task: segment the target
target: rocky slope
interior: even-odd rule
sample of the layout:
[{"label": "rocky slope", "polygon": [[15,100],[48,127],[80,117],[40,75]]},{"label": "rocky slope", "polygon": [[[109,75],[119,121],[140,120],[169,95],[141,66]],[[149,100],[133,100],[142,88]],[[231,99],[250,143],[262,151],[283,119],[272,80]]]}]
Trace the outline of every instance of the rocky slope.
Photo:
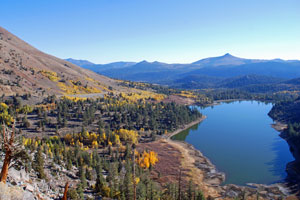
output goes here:
[{"label": "rocky slope", "polygon": [[10,95],[17,93],[30,93],[38,95],[45,93],[49,94],[77,94],[81,93],[85,94],[90,93],[103,93],[108,91],[108,86],[117,87],[116,82],[113,80],[77,66],[71,63],[42,52],[35,48],[1,27],[0,28],[0,94]]}]

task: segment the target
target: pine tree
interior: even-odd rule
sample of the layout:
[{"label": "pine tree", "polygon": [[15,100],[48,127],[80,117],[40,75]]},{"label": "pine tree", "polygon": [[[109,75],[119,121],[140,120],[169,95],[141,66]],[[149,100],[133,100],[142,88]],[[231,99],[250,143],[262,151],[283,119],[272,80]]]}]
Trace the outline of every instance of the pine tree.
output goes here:
[{"label": "pine tree", "polygon": [[77,186],[77,192],[80,197],[80,199],[84,199],[84,194],[83,193],[84,191],[82,183],[79,183]]},{"label": "pine tree", "polygon": [[130,166],[130,162],[128,159],[125,167],[125,169],[126,171],[123,183],[123,189],[125,196],[126,199],[133,199],[133,186],[132,173],[131,173],[132,171]]},{"label": "pine tree", "polygon": [[85,188],[87,186],[86,177],[85,171],[82,165],[79,167],[79,177],[83,188]]},{"label": "pine tree", "polygon": [[196,200],[205,200],[205,198],[202,192],[200,191],[198,191],[196,196]]},{"label": "pine tree", "polygon": [[189,181],[188,189],[187,193],[188,199],[192,199],[194,195],[194,186],[192,182],[192,180]]},{"label": "pine tree", "polygon": [[34,170],[38,173],[39,174],[37,174],[39,178],[43,179],[47,178],[46,177],[44,170],[44,159],[42,153],[41,147],[39,146],[36,153],[35,153],[33,165]]}]

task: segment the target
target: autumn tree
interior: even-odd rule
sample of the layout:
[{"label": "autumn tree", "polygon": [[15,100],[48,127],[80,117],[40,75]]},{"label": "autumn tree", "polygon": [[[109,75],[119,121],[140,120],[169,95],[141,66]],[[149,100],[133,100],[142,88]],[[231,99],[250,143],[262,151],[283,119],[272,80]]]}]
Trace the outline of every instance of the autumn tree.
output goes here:
[{"label": "autumn tree", "polygon": [[141,154],[140,155],[137,151],[137,156],[138,154],[136,161],[138,163],[140,167],[148,169],[149,168],[155,165],[158,161],[158,157],[156,152],[152,151],[146,152],[148,151],[145,151]]},{"label": "autumn tree", "polygon": [[7,105],[4,103],[0,103],[0,120],[1,124],[4,124],[8,126],[12,124],[14,121],[13,117],[9,114],[9,109],[8,105]]}]

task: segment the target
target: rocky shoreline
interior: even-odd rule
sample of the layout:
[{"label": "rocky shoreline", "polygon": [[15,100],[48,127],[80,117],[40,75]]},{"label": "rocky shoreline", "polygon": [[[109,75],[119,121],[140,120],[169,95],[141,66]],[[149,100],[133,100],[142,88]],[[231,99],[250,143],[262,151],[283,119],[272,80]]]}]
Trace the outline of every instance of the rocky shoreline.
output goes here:
[{"label": "rocky shoreline", "polygon": [[[201,119],[197,120],[174,132],[166,135],[162,140],[168,143],[176,148],[183,153],[183,157],[182,161],[183,163],[192,159],[193,163],[193,167],[199,170],[201,174],[201,183],[198,184],[204,188],[204,192],[207,196],[211,196],[216,199],[230,199],[240,197],[248,199],[255,199],[259,196],[260,199],[281,199],[288,196],[292,193],[291,189],[286,182],[269,185],[250,183],[245,186],[234,185],[234,184],[221,185],[225,179],[225,174],[217,170],[215,165],[198,150],[192,145],[185,142],[172,140],[171,137],[192,126],[199,123],[207,118],[204,115]],[[282,128],[284,125],[280,124],[281,125],[275,128]],[[197,177],[198,173],[193,176]]]}]

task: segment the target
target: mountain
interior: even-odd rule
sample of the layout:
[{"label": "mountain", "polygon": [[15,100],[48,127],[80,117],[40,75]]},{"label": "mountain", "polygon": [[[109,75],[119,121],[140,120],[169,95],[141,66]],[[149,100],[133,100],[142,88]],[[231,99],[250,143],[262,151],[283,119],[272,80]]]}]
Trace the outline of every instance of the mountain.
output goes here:
[{"label": "mountain", "polygon": [[103,73],[101,72],[108,70],[106,71],[110,71],[115,69],[119,70],[118,69],[126,68],[136,64],[135,62],[116,62],[112,63],[104,65],[99,64],[91,65],[83,65],[82,67],[86,68],[87,69],[91,70],[98,73]]},{"label": "mountain", "polygon": [[199,69],[194,70],[187,73],[185,74],[201,74],[209,76],[226,77],[231,77],[252,74],[282,78],[288,79],[300,77],[300,61],[288,62],[279,62],[271,60],[269,61],[262,62],[256,63],[251,63],[234,66],[229,66],[225,67],[221,66],[215,67],[207,67]]},{"label": "mountain", "polygon": [[278,78],[267,76],[251,74],[250,75],[238,76],[227,78],[221,77],[217,77],[202,75],[189,75],[179,79],[175,80],[172,84],[172,86],[189,89],[214,88],[241,88],[254,86],[257,87],[257,85],[263,85],[270,84],[274,86],[285,81],[285,79]]},{"label": "mountain", "polygon": [[70,58],[66,59],[65,60],[81,67],[84,66],[95,65],[95,64],[89,61],[85,60],[78,60]]},{"label": "mountain", "polygon": [[63,60],[42,52],[35,48],[1,27],[0,28],[0,93],[7,95],[15,94],[30,93],[33,95],[41,95],[45,93],[50,94],[57,94],[61,95],[70,94],[85,94],[93,92],[102,93],[106,92],[108,86],[114,87],[118,87],[116,82],[111,79],[80,67],[67,61]]},{"label": "mountain", "polygon": [[[269,60],[249,59],[239,58],[228,53],[222,56],[206,58],[189,64],[172,64],[157,62],[150,62],[144,61],[136,63],[132,62],[121,62],[98,65],[83,65],[82,67],[89,69],[106,76],[119,79],[154,83],[163,84],[176,87],[193,89],[197,88],[220,87],[229,87],[234,85],[238,85],[265,84],[263,79],[270,81],[270,77],[275,80],[286,80],[300,77],[300,61],[296,60],[287,60],[277,59]],[[221,84],[219,81],[228,79],[226,84]],[[231,83],[228,82],[230,79]]]},{"label": "mountain", "polygon": [[168,67],[167,69],[168,64],[157,62],[152,62],[152,63],[145,61],[143,61],[126,67],[125,66],[121,67],[116,67],[115,64],[113,68],[112,65],[105,66],[111,68],[106,68],[100,72],[102,74],[111,77],[121,79],[128,79],[134,81],[145,81],[150,82],[153,77],[153,74],[159,73],[162,74],[167,71],[169,71]]},{"label": "mountain", "polygon": [[236,88],[243,87],[251,85],[266,84],[276,84],[282,82],[284,79],[258,75],[251,74],[251,75],[240,76],[226,79],[218,83],[218,87],[227,88]]},{"label": "mountain", "polygon": [[214,57],[202,59],[198,61],[194,62],[193,63],[193,64],[209,66],[225,66],[230,65],[232,66],[245,64],[251,62],[252,62],[252,60],[240,58],[234,56],[228,53],[224,55],[219,57]]},{"label": "mountain", "polygon": [[284,82],[287,84],[288,84],[300,86],[300,78],[294,78],[296,79],[291,79],[287,81]]},{"label": "mountain", "polygon": [[183,76],[183,78],[175,79],[177,80],[172,81],[171,85],[174,87],[179,88],[191,89],[206,88],[214,88],[220,82],[224,80],[224,78],[218,77],[209,76],[196,74],[190,74],[192,75]]}]

